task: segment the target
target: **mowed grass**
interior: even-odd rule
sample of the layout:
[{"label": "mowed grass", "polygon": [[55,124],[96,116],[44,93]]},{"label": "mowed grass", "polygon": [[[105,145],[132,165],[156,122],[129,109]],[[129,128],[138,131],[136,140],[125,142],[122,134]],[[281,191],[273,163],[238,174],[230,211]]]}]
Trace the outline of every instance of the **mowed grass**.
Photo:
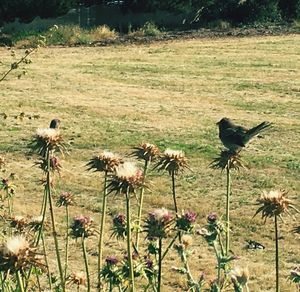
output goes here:
[{"label": "mowed grass", "polygon": [[[26,65],[27,74],[18,81],[16,71],[9,75],[6,81],[0,83],[1,111],[8,115],[7,120],[0,118],[0,155],[4,154],[8,161],[7,169],[17,174],[16,182],[17,187],[15,207],[18,214],[38,215],[43,192],[38,182],[42,174],[34,165],[35,158],[28,155],[28,144],[37,127],[47,127],[52,118],[60,118],[62,122],[62,133],[70,145],[70,155],[64,158],[62,175],[56,186],[56,194],[65,191],[71,191],[76,195],[77,206],[71,209],[72,215],[83,214],[92,215],[99,224],[100,194],[102,179],[98,175],[86,172],[85,163],[104,148],[123,155],[129,154],[131,148],[141,142],[155,143],[163,150],[167,148],[184,150],[192,170],[178,177],[178,202],[180,209],[197,211],[198,215],[198,227],[204,226],[207,213],[214,211],[220,215],[224,214],[226,184],[225,173],[209,169],[209,164],[221,149],[216,122],[225,116],[247,127],[253,126],[264,120],[274,123],[274,127],[260,139],[255,138],[242,155],[249,168],[233,175],[232,198],[232,251],[242,258],[236,262],[236,266],[248,266],[251,276],[249,287],[251,291],[273,291],[275,286],[274,241],[273,225],[271,220],[264,224],[259,217],[252,219],[256,209],[256,200],[263,190],[286,189],[296,205],[300,206],[300,58],[300,35],[262,37],[181,40],[143,45],[65,48],[40,48],[32,57],[32,64]],[[300,224],[300,214],[296,219],[285,217],[285,221],[280,223],[280,258],[282,291],[296,291],[286,280],[290,269],[300,262],[299,243],[300,235],[291,231]],[[168,174],[159,175],[153,172],[151,176],[151,191],[146,192],[145,214],[154,208],[160,207],[173,208]],[[213,280],[215,276],[213,252],[200,236],[195,236],[190,264],[196,278],[203,270],[207,275],[207,280]],[[165,262],[163,278],[164,291],[184,291],[186,278],[171,269],[181,264],[174,250]],[[121,258],[125,246],[109,239],[111,231],[107,230],[105,255],[116,255]],[[78,255],[80,248],[73,242],[70,262],[72,269],[84,270],[82,258]],[[110,196],[109,207],[111,213],[124,211],[124,203],[121,197]],[[96,277],[96,239],[92,239],[88,244],[93,277]],[[4,72],[12,60],[10,51],[2,48],[0,52],[0,71]],[[244,248],[247,238],[258,241],[267,247],[262,251],[251,251]],[[62,209],[56,209],[61,236],[64,231],[64,214]],[[22,111],[27,115],[39,115],[40,119],[15,119]],[[49,239],[49,249],[53,242]],[[55,270],[54,258],[52,264]]]}]

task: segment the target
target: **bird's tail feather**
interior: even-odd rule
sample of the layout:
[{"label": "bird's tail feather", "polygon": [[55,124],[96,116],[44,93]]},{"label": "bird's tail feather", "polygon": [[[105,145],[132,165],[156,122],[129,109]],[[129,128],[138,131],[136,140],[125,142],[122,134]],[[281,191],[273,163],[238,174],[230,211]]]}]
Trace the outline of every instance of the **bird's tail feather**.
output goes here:
[{"label": "bird's tail feather", "polygon": [[263,122],[257,126],[252,128],[249,130],[248,130],[246,135],[247,135],[248,140],[249,140],[260,133],[261,132],[271,127],[272,125],[272,123],[266,122],[267,121]]}]

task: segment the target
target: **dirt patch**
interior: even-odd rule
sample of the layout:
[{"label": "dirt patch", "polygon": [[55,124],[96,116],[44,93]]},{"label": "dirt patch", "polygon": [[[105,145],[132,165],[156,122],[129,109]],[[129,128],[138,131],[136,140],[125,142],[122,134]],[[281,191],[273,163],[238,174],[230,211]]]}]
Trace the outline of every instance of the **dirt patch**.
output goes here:
[{"label": "dirt patch", "polygon": [[235,37],[264,36],[273,35],[299,34],[300,32],[300,28],[296,28],[285,26],[270,26],[272,27],[250,28],[234,28],[223,30],[225,29],[208,29],[204,28],[196,30],[180,31],[172,31],[164,33],[158,36],[136,36],[124,35],[120,36],[115,39],[111,39],[96,41],[91,44],[93,46],[104,46],[124,44],[145,44],[155,42],[169,41],[181,39],[189,39],[212,38]]}]

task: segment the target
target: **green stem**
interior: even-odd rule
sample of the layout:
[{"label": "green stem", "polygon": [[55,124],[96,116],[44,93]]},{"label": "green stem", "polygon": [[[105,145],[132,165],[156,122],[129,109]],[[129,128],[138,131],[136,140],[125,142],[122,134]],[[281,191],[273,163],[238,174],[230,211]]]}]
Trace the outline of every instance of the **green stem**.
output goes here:
[{"label": "green stem", "polygon": [[174,204],[175,214],[176,212],[176,217],[178,217],[178,211],[176,197],[175,181],[175,175],[174,170],[171,175],[172,179],[172,192]]},{"label": "green stem", "polygon": [[180,232],[178,232],[172,240],[166,249],[162,256],[162,260],[163,260],[173,245],[179,235]]},{"label": "green stem", "polygon": [[160,292],[161,290],[161,284],[162,268],[162,258],[163,260],[162,255],[162,239],[160,236],[159,240],[158,253],[158,287],[157,291]]},{"label": "green stem", "polygon": [[130,202],[130,197],[129,192],[127,189],[126,196],[126,209],[127,215],[126,213],[127,219],[127,248],[129,267],[129,271],[130,287],[129,291],[132,292],[136,291],[135,290],[134,272],[133,265],[132,253],[131,234],[131,221]]},{"label": "green stem", "polygon": [[66,234],[65,251],[65,259],[64,276],[64,280],[66,283],[67,277],[68,264],[69,250],[69,231],[68,233],[69,225],[69,209],[67,204],[66,207]]},{"label": "green stem", "polygon": [[101,285],[101,277],[100,272],[102,268],[103,254],[103,250],[102,245],[103,247],[103,241],[104,235],[106,211],[107,201],[107,171],[105,171],[104,180],[104,185],[102,203],[102,211],[100,229],[99,239],[98,250],[98,289],[100,289]]},{"label": "green stem", "polygon": [[140,193],[139,203],[138,208],[138,223],[136,237],[136,248],[138,251],[139,243],[140,227],[141,223],[142,211],[143,204],[144,192],[145,187],[144,186],[147,172],[150,161],[146,160],[145,159],[144,170],[144,174],[143,178],[142,187]]},{"label": "green stem", "polygon": [[48,164],[47,179],[47,183],[46,185],[48,198],[49,204],[49,208],[51,217],[52,229],[54,242],[55,246],[57,261],[60,277],[61,282],[62,290],[65,291],[65,287],[64,274],[61,261],[59,250],[59,247],[57,235],[55,224],[55,217],[53,207],[51,192],[50,181],[50,157],[48,154]]},{"label": "green stem", "polygon": [[85,241],[84,235],[83,233],[82,240],[82,247],[84,259],[85,267],[86,271],[87,283],[87,291],[90,292],[91,286],[90,282],[89,269],[87,255]]},{"label": "green stem", "polygon": [[230,167],[229,162],[228,160],[226,169],[227,179],[227,183],[226,202],[226,254],[228,257],[230,246],[230,200],[231,190],[231,186]]},{"label": "green stem", "polygon": [[181,259],[184,265],[186,275],[187,275],[188,284],[189,284],[191,291],[200,292],[200,287],[197,282],[196,283],[193,277],[190,269],[189,266],[185,250],[184,251],[184,247],[182,247],[182,250],[180,252]]},{"label": "green stem", "polygon": [[220,260],[220,256],[217,248],[216,243],[217,242],[213,241],[213,246],[216,256],[218,264],[218,269],[217,276],[218,286],[220,286],[221,282],[220,283],[221,279],[221,273]]},{"label": "green stem", "polygon": [[275,252],[276,272],[276,292],[278,292],[280,291],[279,282],[279,252],[278,235],[278,228],[277,215],[275,215],[275,249],[276,247]]},{"label": "green stem", "polygon": [[46,266],[48,279],[50,291],[52,290],[52,286],[51,275],[49,266],[48,261],[46,247],[45,242],[44,233],[42,232],[41,236],[43,248],[44,258]]},{"label": "green stem", "polygon": [[21,292],[24,292],[24,288],[23,281],[21,277],[20,271],[17,271],[16,274],[18,285]]}]

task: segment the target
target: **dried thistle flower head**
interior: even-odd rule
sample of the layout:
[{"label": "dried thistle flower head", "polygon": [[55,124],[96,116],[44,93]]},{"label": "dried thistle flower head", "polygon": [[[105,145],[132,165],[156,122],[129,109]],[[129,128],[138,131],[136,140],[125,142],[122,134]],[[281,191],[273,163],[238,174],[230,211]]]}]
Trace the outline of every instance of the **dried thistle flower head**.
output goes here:
[{"label": "dried thistle flower head", "polygon": [[[43,216],[41,215],[37,216],[32,217],[28,223],[28,224],[30,228],[30,230],[35,232],[39,231],[42,226],[44,222],[43,221]],[[45,228],[45,223],[44,226]]]},{"label": "dried thistle flower head", "polygon": [[79,287],[80,286],[86,286],[86,276],[84,272],[75,272],[73,273],[69,276],[69,278],[68,283],[72,285],[75,285]]},{"label": "dried thistle flower head", "polygon": [[186,169],[190,169],[188,165],[187,160],[183,151],[179,150],[166,149],[158,162],[153,169],[157,169],[159,171],[167,170],[170,175],[173,174],[178,174],[179,171],[183,172]]},{"label": "dried thistle flower head", "polygon": [[99,155],[92,158],[87,164],[88,170],[90,170],[102,172],[114,172],[118,166],[122,163],[122,159],[118,156],[111,152],[107,151],[103,151],[103,152],[99,154]]},{"label": "dried thistle flower head", "polygon": [[31,245],[24,237],[20,236],[16,236],[14,237],[8,238],[6,242],[1,246],[0,251],[0,271],[9,272],[13,273],[17,271],[23,271],[28,268],[32,266],[39,267],[43,266],[40,260],[41,260],[40,256],[35,253],[35,249]]},{"label": "dried thistle flower head", "polygon": [[[246,268],[236,267],[230,273],[231,279],[235,287],[242,287],[246,286],[249,280],[250,274],[249,276],[249,271],[247,267]],[[238,289],[237,291],[239,291]]]},{"label": "dried thistle flower head", "polygon": [[149,213],[148,217],[145,222],[145,231],[147,234],[147,239],[163,238],[167,237],[168,231],[169,233],[169,228],[173,220],[173,218],[171,214],[167,209],[163,208],[159,209],[155,209],[153,212]]},{"label": "dried thistle flower head", "polygon": [[28,224],[28,220],[23,216],[17,215],[18,216],[14,216],[10,218],[10,225],[14,228],[15,228],[21,232],[25,229]]},{"label": "dried thistle flower head", "polygon": [[114,192],[126,194],[129,193],[134,193],[136,189],[137,189],[142,186],[143,180],[143,172],[138,168],[137,168],[135,164],[131,162],[125,162],[125,163],[118,166],[115,173],[111,178],[107,188],[108,188],[109,192]]},{"label": "dried thistle flower head", "polygon": [[133,148],[134,149],[132,153],[131,152],[131,156],[138,158],[136,159],[144,160],[149,162],[154,160],[159,154],[160,153],[159,149],[156,145],[148,143],[142,143],[138,146]]},{"label": "dried thistle flower head", "polygon": [[63,138],[58,129],[48,128],[41,128],[37,129],[36,133],[30,145],[33,151],[37,153],[43,157],[45,157],[47,152],[52,151],[59,151],[63,154],[66,150],[66,148],[63,142]]},{"label": "dried thistle flower head", "polygon": [[95,231],[93,224],[93,219],[89,216],[82,215],[78,215],[73,218],[73,222],[71,226],[71,235],[76,238],[82,237],[86,238],[92,235],[94,235]]},{"label": "dried thistle flower head", "polygon": [[242,168],[246,168],[239,153],[234,152],[227,150],[222,150],[218,157],[214,158],[210,165],[212,169],[219,169],[223,170],[227,168],[239,171]]},{"label": "dried thistle flower head", "polygon": [[262,218],[266,221],[267,218],[271,218],[275,216],[280,216],[284,213],[291,215],[288,209],[290,208],[296,210],[294,211],[299,212],[292,203],[293,203],[292,200],[288,199],[287,196],[287,191],[281,190],[273,190],[268,192],[264,191],[260,198],[256,201],[258,201],[258,205],[261,205],[256,212],[254,216],[261,212],[262,214]]},{"label": "dried thistle flower head", "polygon": [[68,192],[63,192],[59,197],[56,203],[57,207],[66,206],[64,207],[74,205],[74,197],[72,193]]}]

